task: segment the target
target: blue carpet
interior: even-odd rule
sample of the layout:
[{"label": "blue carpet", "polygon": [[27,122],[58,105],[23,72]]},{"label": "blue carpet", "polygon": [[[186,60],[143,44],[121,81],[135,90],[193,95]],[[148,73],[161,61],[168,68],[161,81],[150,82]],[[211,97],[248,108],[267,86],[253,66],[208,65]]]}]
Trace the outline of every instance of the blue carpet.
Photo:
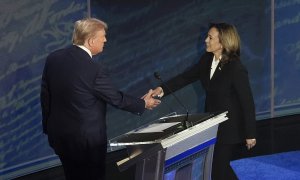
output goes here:
[{"label": "blue carpet", "polygon": [[288,152],[256,157],[248,158],[232,161],[231,164],[232,167],[236,173],[240,180],[249,180],[258,179],[269,180],[267,179],[274,180],[300,180],[300,151],[291,151],[293,152]]}]

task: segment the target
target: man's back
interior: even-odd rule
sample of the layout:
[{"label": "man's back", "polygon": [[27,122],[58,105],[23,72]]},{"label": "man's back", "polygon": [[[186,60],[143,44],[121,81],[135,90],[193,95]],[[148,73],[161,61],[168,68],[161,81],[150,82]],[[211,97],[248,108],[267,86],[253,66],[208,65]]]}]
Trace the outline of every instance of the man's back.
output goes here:
[{"label": "man's back", "polygon": [[50,115],[47,123],[47,127],[49,138],[53,139],[53,144],[58,139],[65,138],[71,141],[75,138],[83,138],[90,143],[106,143],[106,130],[105,119],[106,105],[105,101],[95,96],[94,89],[94,81],[99,70],[101,70],[100,65],[94,63],[88,54],[77,46],[73,46],[69,48],[57,51],[49,55],[45,67],[45,78],[50,94]]}]

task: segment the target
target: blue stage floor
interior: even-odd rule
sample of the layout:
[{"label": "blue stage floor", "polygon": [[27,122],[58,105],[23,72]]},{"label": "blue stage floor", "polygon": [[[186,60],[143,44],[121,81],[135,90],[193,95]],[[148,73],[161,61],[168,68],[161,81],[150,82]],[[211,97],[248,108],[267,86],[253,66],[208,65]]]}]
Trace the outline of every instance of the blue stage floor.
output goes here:
[{"label": "blue stage floor", "polygon": [[255,180],[259,179],[268,180],[300,180],[300,151],[292,151],[288,152],[256,157],[248,158],[232,161],[231,165],[236,173],[240,180]]}]

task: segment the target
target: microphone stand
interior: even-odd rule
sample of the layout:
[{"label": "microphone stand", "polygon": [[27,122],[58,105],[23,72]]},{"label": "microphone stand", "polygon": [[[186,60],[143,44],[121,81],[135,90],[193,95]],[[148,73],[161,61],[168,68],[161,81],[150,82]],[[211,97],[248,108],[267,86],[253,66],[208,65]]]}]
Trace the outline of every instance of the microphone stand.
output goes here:
[{"label": "microphone stand", "polygon": [[185,109],[186,113],[186,116],[184,120],[183,118],[182,124],[184,129],[186,129],[190,127],[190,124],[188,122],[189,112],[187,108],[186,107],[173,92],[165,83],[161,78],[158,72],[155,72],[154,75],[154,77],[160,81],[167,89],[181,106]]}]

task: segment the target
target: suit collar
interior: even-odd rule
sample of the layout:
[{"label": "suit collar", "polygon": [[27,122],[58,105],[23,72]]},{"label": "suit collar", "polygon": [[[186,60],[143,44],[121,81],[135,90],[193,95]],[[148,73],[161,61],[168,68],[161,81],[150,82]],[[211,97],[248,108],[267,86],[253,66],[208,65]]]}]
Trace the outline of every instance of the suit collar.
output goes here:
[{"label": "suit collar", "polygon": [[209,56],[208,63],[209,61],[208,65],[207,69],[208,67],[208,76],[207,74],[208,81],[212,81],[221,74],[222,69],[221,64],[223,63],[219,62],[217,67],[216,68],[216,69],[211,79],[210,78],[210,74],[211,66],[214,56],[214,54],[212,53],[207,53],[209,54],[208,58]]},{"label": "suit collar", "polygon": [[80,48],[89,54],[89,55],[92,59],[92,54],[90,50],[84,46],[83,45],[79,45],[73,44],[76,46]]},{"label": "suit collar", "polygon": [[78,57],[79,56],[85,59],[89,59],[92,60],[92,59],[88,53],[81,48],[75,45],[72,45],[70,49],[72,53],[73,53],[77,54],[74,56]]},{"label": "suit collar", "polygon": [[222,68],[221,69],[221,64],[219,61],[219,63],[211,79],[210,78],[211,81],[215,79],[217,78],[215,77],[217,77],[221,74]]}]

